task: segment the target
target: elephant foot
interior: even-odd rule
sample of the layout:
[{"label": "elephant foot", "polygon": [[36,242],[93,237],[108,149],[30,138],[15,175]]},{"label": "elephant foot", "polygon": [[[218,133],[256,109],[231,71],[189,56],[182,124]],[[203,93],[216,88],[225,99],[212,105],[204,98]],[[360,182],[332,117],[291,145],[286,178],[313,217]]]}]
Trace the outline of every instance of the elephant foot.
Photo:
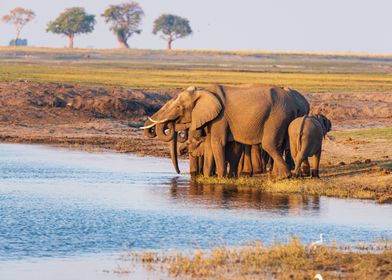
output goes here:
[{"label": "elephant foot", "polygon": [[292,172],[292,178],[300,178],[301,177],[300,174],[294,172],[293,174]]},{"label": "elephant foot", "polygon": [[250,177],[253,175],[249,172],[241,172],[240,175],[240,177]]},{"label": "elephant foot", "polygon": [[312,177],[313,178],[320,179],[319,172],[315,170],[312,170],[311,178]]},{"label": "elephant foot", "polygon": [[302,171],[301,173],[302,177],[310,177],[311,176],[310,171]]},{"label": "elephant foot", "polygon": [[190,175],[192,178],[197,176],[199,174],[196,172],[190,172]]}]

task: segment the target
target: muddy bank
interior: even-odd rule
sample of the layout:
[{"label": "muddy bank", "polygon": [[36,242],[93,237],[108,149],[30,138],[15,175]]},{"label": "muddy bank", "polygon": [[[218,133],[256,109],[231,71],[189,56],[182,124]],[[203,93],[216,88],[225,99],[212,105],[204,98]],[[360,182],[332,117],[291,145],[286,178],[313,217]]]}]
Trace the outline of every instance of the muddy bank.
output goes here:
[{"label": "muddy bank", "polygon": [[[40,83],[25,81],[18,82],[0,82],[0,138],[1,142],[22,143],[37,143],[52,144],[87,149],[108,149],[123,152],[131,152],[143,155],[168,156],[168,150],[167,145],[155,139],[147,139],[138,128],[143,123],[147,116],[152,114],[179,91],[178,89],[146,90],[133,90],[120,87],[99,87],[54,83]],[[332,120],[334,129],[349,129],[367,127],[381,127],[392,123],[392,94],[386,93],[308,93],[304,94],[311,103],[312,112],[324,114]]]}]

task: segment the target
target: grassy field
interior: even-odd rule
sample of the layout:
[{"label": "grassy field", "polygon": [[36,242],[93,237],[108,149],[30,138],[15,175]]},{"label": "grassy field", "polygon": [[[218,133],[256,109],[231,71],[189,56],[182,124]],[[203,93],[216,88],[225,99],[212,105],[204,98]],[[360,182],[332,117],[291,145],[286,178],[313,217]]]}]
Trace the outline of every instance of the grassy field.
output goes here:
[{"label": "grassy field", "polygon": [[150,271],[159,270],[166,273],[174,279],[299,279],[314,279],[316,274],[320,274],[325,279],[391,279],[392,273],[392,251],[388,242],[382,242],[378,244],[360,245],[347,248],[356,250],[355,252],[340,248],[335,245],[331,247],[324,246],[314,247],[302,244],[298,239],[294,238],[287,244],[275,244],[267,246],[257,242],[239,248],[222,246],[209,251],[198,250],[190,254],[184,253],[170,254],[160,254],[155,252],[131,253],[131,261],[137,264],[142,263]]},{"label": "grassy field", "polygon": [[31,48],[0,48],[0,80],[5,81],[26,80],[46,82],[58,82],[118,86],[123,86],[133,88],[177,88],[186,87],[190,85],[203,86],[215,83],[230,84],[253,83],[260,83],[289,86],[305,92],[387,92],[392,91],[392,56],[383,56],[343,54],[326,54],[247,52],[193,51],[187,51],[119,50],[75,50]]},{"label": "grassy field", "polygon": [[340,131],[332,132],[331,135],[341,138],[345,138],[349,137],[355,140],[356,139],[362,139],[360,140],[367,139],[375,139],[373,138],[383,139],[389,141],[392,143],[392,127],[385,127],[383,128],[379,128],[360,130],[356,130]]}]

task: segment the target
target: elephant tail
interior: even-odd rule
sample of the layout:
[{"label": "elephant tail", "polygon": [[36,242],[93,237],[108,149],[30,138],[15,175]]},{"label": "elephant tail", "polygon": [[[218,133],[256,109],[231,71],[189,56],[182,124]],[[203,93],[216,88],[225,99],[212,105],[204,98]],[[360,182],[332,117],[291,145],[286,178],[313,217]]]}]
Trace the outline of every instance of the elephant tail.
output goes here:
[{"label": "elephant tail", "polygon": [[300,130],[298,135],[297,146],[297,150],[298,152],[301,151],[302,145],[302,140],[303,132],[305,121],[308,116],[309,115],[304,115],[302,119],[302,121],[300,126]]}]

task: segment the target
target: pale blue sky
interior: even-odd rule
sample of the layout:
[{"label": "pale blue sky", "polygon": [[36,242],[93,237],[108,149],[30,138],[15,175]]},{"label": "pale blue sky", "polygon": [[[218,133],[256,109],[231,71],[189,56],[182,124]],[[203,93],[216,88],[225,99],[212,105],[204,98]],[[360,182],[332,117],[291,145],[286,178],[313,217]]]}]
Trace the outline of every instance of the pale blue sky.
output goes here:
[{"label": "pale blue sky", "polygon": [[[194,32],[191,37],[174,42],[174,48],[185,49],[261,50],[296,50],[300,51],[392,53],[392,0],[235,0],[138,0],[145,13],[142,26],[143,31],[141,35],[136,35],[129,40],[130,47],[156,49],[165,48],[165,43],[151,33],[153,21],[163,13],[174,13],[189,19]],[[31,45],[61,47],[67,44],[67,40],[60,36],[45,32],[47,22],[53,19],[66,8],[76,6],[85,7],[88,13],[96,14],[98,23],[93,34],[78,36],[74,44],[79,47],[113,48],[117,46],[116,39],[109,31],[100,15],[109,4],[122,3],[124,0],[22,0],[0,0],[0,14],[3,15],[13,8],[19,6],[30,8],[36,12],[37,18],[22,31],[22,38],[28,38]],[[14,29],[10,26],[0,23],[0,45],[5,45],[14,35]]]}]

